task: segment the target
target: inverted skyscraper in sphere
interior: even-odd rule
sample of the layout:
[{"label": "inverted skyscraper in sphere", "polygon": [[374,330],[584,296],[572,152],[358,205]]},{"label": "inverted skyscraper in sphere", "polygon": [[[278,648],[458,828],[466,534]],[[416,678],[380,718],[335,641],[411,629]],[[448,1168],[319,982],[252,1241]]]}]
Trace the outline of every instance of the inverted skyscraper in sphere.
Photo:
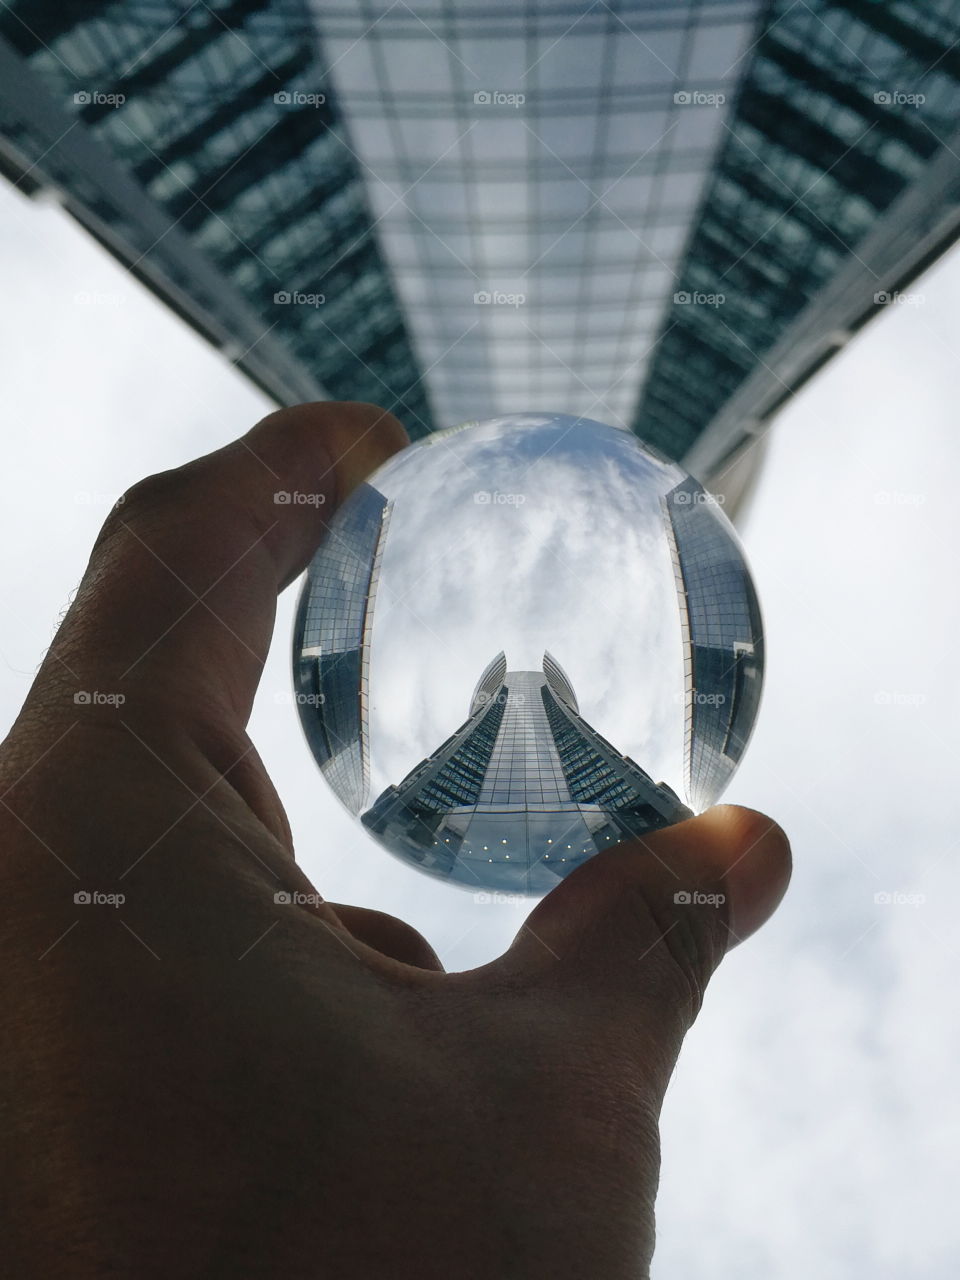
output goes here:
[{"label": "inverted skyscraper in sphere", "polygon": [[337,511],[312,559],[300,598],[293,641],[294,682],[303,730],[320,770],[340,800],[387,849],[421,871],[479,891],[501,889],[540,894],[597,852],[692,816],[718,800],[741,759],[759,708],[764,649],[760,610],[740,544],[719,500],[678,467],[623,430],[568,414],[516,414],[438,432],[394,456]]},{"label": "inverted skyscraper in sphere", "polygon": [[397,413],[414,438],[463,420],[551,407],[629,427],[729,500],[759,454],[755,443],[780,405],[957,237],[960,209],[953,195],[960,175],[960,0],[724,0],[582,5],[536,0],[528,4],[315,4],[302,0],[123,0],[12,0],[0,7],[0,168],[25,194],[52,196],[132,271],[279,403],[329,397],[374,401]]},{"label": "inverted skyscraper in sphere", "polygon": [[417,765],[398,786],[390,786],[361,818],[390,850],[428,872],[471,888],[497,888],[543,894],[576,865],[608,846],[693,815],[666,783],[655,783],[638,764],[618,752],[581,717],[571,684],[555,659],[545,652],[542,671],[509,671],[502,651],[483,672],[471,701],[468,719],[434,754]]}]

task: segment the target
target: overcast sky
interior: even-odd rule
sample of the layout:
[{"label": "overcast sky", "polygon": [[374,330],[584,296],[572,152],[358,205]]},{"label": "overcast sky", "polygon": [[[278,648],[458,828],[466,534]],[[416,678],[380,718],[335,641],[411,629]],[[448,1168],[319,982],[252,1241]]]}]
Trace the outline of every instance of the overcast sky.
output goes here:
[{"label": "overcast sky", "polygon": [[[683,1055],[666,1103],[656,1278],[727,1276],[787,1280],[928,1280],[955,1275],[960,1226],[954,1203],[960,1114],[954,1082],[960,1035],[954,992],[960,948],[954,913],[960,903],[956,793],[957,660],[960,437],[957,427],[954,339],[960,307],[960,256],[954,254],[889,310],[793,402],[777,423],[761,487],[743,532],[760,593],[767,629],[767,685],[757,733],[726,798],[767,810],[788,830],[796,856],[793,886],[775,921],[723,963]],[[33,206],[4,186],[0,191],[4,444],[1,557],[6,606],[0,615],[0,720],[11,723],[86,563],[88,550],[111,501],[141,475],[175,465],[234,438],[270,406],[53,208]],[[495,955],[515,932],[526,909],[483,903],[407,869],[373,844],[331,798],[303,743],[289,692],[293,586],[285,594],[250,731],[286,802],[302,864],[326,896],[393,911],[422,929],[450,968],[468,968]],[[876,902],[877,893],[925,900]]]},{"label": "overcast sky", "polygon": [[492,424],[440,437],[435,443],[401,454],[375,483],[393,503],[373,618],[370,670],[370,803],[441,745],[467,718],[474,687],[491,660],[503,649],[509,671],[540,671],[544,652],[549,651],[567,673],[586,721],[650,774],[683,795],[683,666],[677,590],[659,501],[684,474],[641,450],[632,435],[617,429],[526,414],[522,430]]}]

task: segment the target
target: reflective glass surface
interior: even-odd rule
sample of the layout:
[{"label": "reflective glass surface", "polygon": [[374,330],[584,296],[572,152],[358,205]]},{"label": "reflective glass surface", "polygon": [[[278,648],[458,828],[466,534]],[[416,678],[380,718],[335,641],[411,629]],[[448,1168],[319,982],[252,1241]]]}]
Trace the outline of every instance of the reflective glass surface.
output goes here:
[{"label": "reflective glass surface", "polygon": [[293,654],[297,702],[305,736],[323,775],[343,803],[388,850],[425,872],[467,887],[541,894],[598,850],[691,816],[717,800],[742,755],[758,710],[764,641],[757,598],[736,536],[718,501],[678,467],[625,430],[566,415],[523,413],[439,432],[394,457],[344,503],[310,565],[298,608]]}]

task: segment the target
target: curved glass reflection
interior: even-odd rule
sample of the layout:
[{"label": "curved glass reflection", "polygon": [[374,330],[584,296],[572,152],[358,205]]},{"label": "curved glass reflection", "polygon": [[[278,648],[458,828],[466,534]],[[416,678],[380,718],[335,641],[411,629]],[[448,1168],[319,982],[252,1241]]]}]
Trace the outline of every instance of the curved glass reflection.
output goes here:
[{"label": "curved glass reflection", "polygon": [[397,455],[343,505],[311,564],[298,606],[293,655],[298,708],[308,743],[326,779],[342,802],[387,849],[418,869],[467,887],[540,894],[601,848],[699,813],[717,800],[743,754],[759,706],[764,646],[758,602],[737,537],[718,504],[697,482],[624,431],[567,415],[521,414],[443,431]]}]

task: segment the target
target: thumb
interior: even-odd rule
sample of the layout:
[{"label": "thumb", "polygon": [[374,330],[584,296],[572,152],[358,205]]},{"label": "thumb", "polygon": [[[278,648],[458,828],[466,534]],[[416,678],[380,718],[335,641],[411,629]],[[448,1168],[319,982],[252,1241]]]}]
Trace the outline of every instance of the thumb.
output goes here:
[{"label": "thumb", "polygon": [[775,910],[789,883],[791,864],[789,842],[780,827],[761,813],[735,806],[717,806],[701,816],[601,852],[560,883],[533,911],[504,960],[520,982],[538,989],[550,988],[566,1007],[580,1005],[585,1024],[581,1029],[596,1041],[612,1037],[620,1052],[634,1050],[656,1074],[653,1083],[662,1098],[685,1034],[698,1014],[706,985],[726,951],[760,927]]}]

